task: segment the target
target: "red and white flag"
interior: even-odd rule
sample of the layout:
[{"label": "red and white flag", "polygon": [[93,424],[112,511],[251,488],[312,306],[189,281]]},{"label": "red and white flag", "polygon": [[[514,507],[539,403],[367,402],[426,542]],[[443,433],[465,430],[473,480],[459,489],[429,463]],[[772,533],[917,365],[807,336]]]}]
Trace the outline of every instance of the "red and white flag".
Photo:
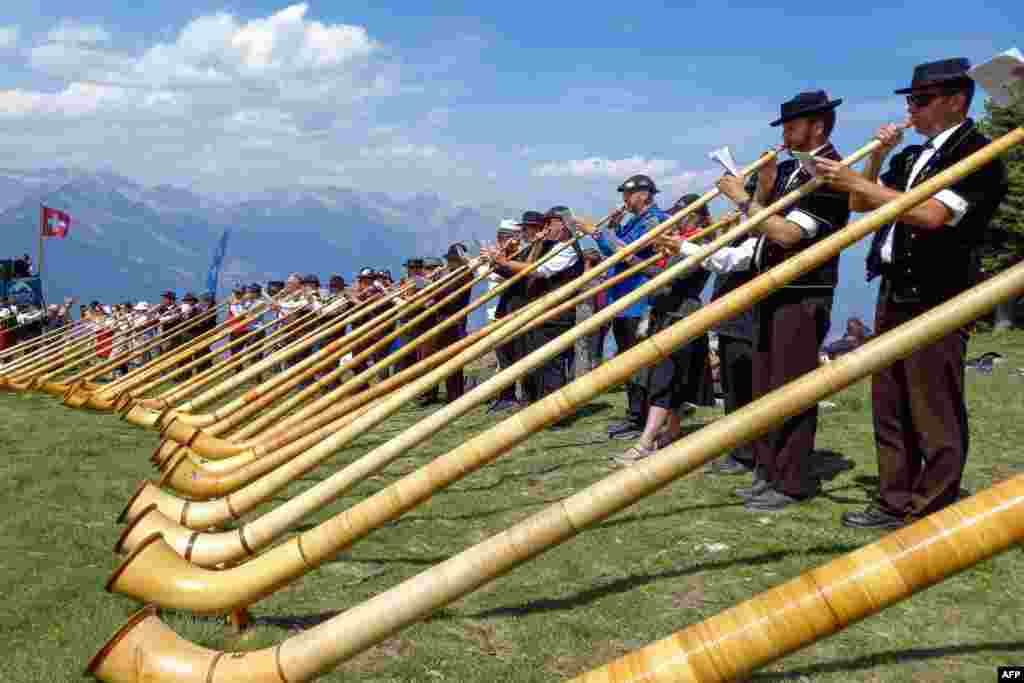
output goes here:
[{"label": "red and white flag", "polygon": [[50,237],[65,238],[69,231],[71,224],[71,218],[68,213],[55,209],[50,208],[45,206],[41,206],[41,223],[40,228],[42,237]]}]

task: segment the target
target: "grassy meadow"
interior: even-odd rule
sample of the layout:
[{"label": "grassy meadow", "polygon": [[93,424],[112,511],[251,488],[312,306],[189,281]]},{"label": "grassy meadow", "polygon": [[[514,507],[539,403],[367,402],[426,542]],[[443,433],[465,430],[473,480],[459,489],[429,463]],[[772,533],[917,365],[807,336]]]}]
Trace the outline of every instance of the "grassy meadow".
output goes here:
[{"label": "grassy meadow", "polygon": [[[817,443],[824,477],[822,496],[778,514],[748,513],[730,492],[749,478],[697,472],[338,667],[324,681],[467,681],[540,683],[563,680],[673,632],[878,538],[880,534],[841,528],[840,514],[869,502],[877,484],[867,384],[862,382],[832,399],[837,407],[823,412]],[[141,480],[154,475],[148,460],[159,437],[109,415],[67,409],[47,395],[0,393],[0,470],[5,490],[0,499],[0,634],[7,650],[0,664],[0,680],[18,683],[76,681],[93,652],[140,606],[128,599],[103,592],[103,584],[118,562],[111,549],[121,530],[116,517]],[[624,393],[612,393],[596,399],[568,429],[547,430],[364,540],[311,574],[253,606],[256,627],[242,636],[233,635],[219,620],[166,611],[162,618],[186,639],[217,649],[247,649],[268,646],[327,616],[350,607],[492,535],[610,473],[608,458],[630,445],[605,438],[606,423],[621,416]],[[995,680],[995,666],[1024,663],[1024,554],[1017,548],[754,674],[749,680],[893,683],[979,682]],[[964,486],[972,493],[1024,470],[1024,378],[1015,372],[1024,365],[1024,332],[975,335],[968,355],[997,350],[1009,359],[987,376],[969,370],[971,447]],[[303,529],[378,490],[495,422],[479,408],[303,524]],[[261,511],[303,490],[426,414],[411,406],[288,489]],[[715,419],[720,412],[703,408],[688,421],[695,426]]]}]

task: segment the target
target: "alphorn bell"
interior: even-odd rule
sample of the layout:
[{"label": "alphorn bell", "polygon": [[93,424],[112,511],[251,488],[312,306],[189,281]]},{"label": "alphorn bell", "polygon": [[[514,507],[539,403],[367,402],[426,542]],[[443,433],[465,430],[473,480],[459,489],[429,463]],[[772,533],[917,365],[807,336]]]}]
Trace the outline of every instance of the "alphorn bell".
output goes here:
[{"label": "alphorn bell", "polygon": [[[738,410],[639,463],[610,476],[480,544],[323,623],[268,649],[230,655],[189,644],[164,626],[150,609],[130,620],[91,661],[86,671],[109,683],[231,681],[305,682],[623,509],[730,449],[765,433],[789,417],[979,317],[1003,301],[1024,294],[1023,263],[903,325],[872,340],[859,349]],[[742,662],[741,642],[756,633],[761,640],[749,645],[748,666],[754,666],[920,590],[1024,540],[1024,475],[957,504],[801,580],[785,585],[764,608],[783,606],[769,623],[765,609],[739,609],[714,624],[722,631],[700,633],[707,646],[701,651],[698,639],[673,645],[691,656],[677,661],[681,675],[692,665],[693,681],[725,681],[744,664],[708,663],[711,647]],[[732,305],[764,295],[837,254],[840,249],[872,232],[1024,139],[1024,129],[1018,128],[885,206],[720,299]],[[633,362],[610,362],[519,414],[518,432],[506,419],[503,437],[509,447],[521,441],[533,424],[548,425],[595,395],[593,387],[652,357],[663,357],[688,338],[685,319],[621,355]],[[440,458],[422,471],[422,480],[441,473]],[[589,680],[616,681],[607,675]]]},{"label": "alphorn bell", "polygon": [[[769,294],[771,290],[830,259],[860,237],[854,224],[787,262],[786,280],[770,280],[781,266],[701,309],[650,340],[602,365],[599,369],[529,407],[402,480],[245,565],[215,572],[192,566],[176,554],[164,540],[138,546],[108,582],[108,588],[161,604],[199,611],[216,612],[248,605],[322,562],[385,523],[391,521],[446,486],[496,458],[526,437],[569,413],[604,390],[631,377],[641,367],[652,364],[674,349]],[[689,269],[695,268],[707,255],[785,205],[784,197],[688,258],[473,390],[468,394],[402,434],[415,443],[443,426],[430,421],[499,386],[516,372],[540,365],[548,355],[556,355],[578,336],[601,324],[603,316],[613,316],[637,299],[655,291]],[[280,486],[328,456],[339,441],[362,421],[380,420],[386,406],[378,406],[332,437],[265,478]],[[177,511],[181,522],[194,514],[190,503],[174,505],[174,499],[156,490],[143,488],[130,501],[126,513],[155,501],[162,512]],[[331,487],[354,471],[362,476],[382,466],[401,453],[383,448],[376,449],[331,478]],[[663,354],[653,341],[674,330],[673,347]],[[246,534],[267,530],[266,526],[239,529],[239,542],[248,550]],[[877,140],[856,151],[844,164],[868,154],[878,146]],[[792,201],[815,188],[804,186],[785,196]],[[403,392],[421,391],[415,384],[398,392],[392,400],[404,402]],[[230,497],[222,503],[231,511]],[[878,227],[869,225],[864,234]]]}]

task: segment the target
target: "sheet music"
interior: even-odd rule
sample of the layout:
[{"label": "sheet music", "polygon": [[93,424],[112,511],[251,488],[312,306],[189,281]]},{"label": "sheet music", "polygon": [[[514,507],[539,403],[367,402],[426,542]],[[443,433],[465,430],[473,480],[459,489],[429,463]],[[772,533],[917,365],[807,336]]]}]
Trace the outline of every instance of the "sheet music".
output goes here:
[{"label": "sheet music", "polygon": [[709,158],[721,164],[726,172],[737,177],[741,176],[740,170],[732,156],[728,146],[714,150],[709,153]]},{"label": "sheet music", "polygon": [[1018,48],[1011,48],[988,61],[970,69],[968,75],[986,90],[994,102],[1000,106],[1009,106],[1011,99],[1009,89],[1013,83],[1021,81],[1021,76],[1015,73],[1015,70],[1024,69],[1024,56]]}]

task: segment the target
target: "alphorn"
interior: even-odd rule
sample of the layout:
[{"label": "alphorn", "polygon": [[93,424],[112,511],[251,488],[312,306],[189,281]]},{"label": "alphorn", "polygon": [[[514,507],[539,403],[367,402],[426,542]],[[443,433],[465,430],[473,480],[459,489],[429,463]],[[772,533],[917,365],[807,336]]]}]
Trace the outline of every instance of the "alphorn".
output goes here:
[{"label": "alphorn", "polygon": [[[115,552],[130,552],[155,531],[160,531],[166,541],[191,562],[199,566],[212,567],[226,562],[239,560],[268,545],[306,515],[328,504],[375,471],[421,441],[428,432],[428,424],[417,428],[413,439],[403,439],[404,433],[363,457],[359,463],[346,467],[264,516],[246,523],[244,530],[220,533],[199,533],[171,520],[151,505],[125,529],[115,546]],[[264,478],[220,500],[202,503],[190,502],[188,510],[182,517],[193,527],[207,527],[217,518],[222,523],[247,512],[266,500],[274,489],[275,483],[286,484],[291,477],[283,473],[274,473],[272,479]],[[639,263],[605,282],[602,286],[611,286],[650,266],[661,258],[660,254]],[[557,315],[563,306],[574,305],[601,290],[596,287],[535,320],[541,322],[550,315]],[[697,235],[711,232],[718,228],[717,223]],[[374,463],[372,468],[367,468],[366,463]]]},{"label": "alphorn", "polygon": [[[177,420],[166,423],[162,432],[165,439],[187,445],[200,455],[216,459],[241,455],[274,438],[274,447],[278,448],[339,416],[338,409],[329,409],[340,399],[361,391],[366,400],[369,396],[363,388],[370,378],[382,369],[392,365],[416,349],[416,343],[425,343],[446,329],[458,323],[473,311],[499,295],[555,256],[558,250],[553,250],[528,268],[477,299],[424,334],[414,344],[406,345],[352,377],[336,389],[283,420],[276,422],[259,437],[238,443],[220,439],[210,439],[217,434],[207,430],[199,431]],[[360,353],[286,402],[270,411],[239,432],[238,438],[250,437],[280,415],[340,377],[343,372],[358,366],[407,330],[413,329],[434,312],[459,296],[473,284],[483,279],[487,274],[482,275],[453,292],[426,311]],[[248,462],[258,457],[251,451],[242,462]],[[410,368],[402,372],[403,378],[411,378],[417,372],[409,373]],[[314,420],[293,431],[292,427],[308,420]],[[486,328],[473,336],[481,336],[488,333]],[[423,367],[427,365],[421,361],[412,367]],[[380,395],[380,389],[369,390],[375,395]],[[286,440],[275,439],[279,435],[287,436]]]},{"label": "alphorn", "polygon": [[17,371],[55,353],[66,353],[84,341],[90,340],[87,336],[94,332],[90,323],[83,321],[65,335],[49,340],[47,344],[27,352],[20,357],[11,359],[0,368],[0,383]]},{"label": "alphorn", "polygon": [[[62,343],[65,336],[73,332],[85,322],[74,320],[60,327],[33,338],[18,342],[0,353],[0,363],[19,354],[24,354],[42,347]],[[19,325],[3,331],[9,334],[15,332],[23,326]],[[0,365],[0,373],[7,366]]]},{"label": "alphorn", "polygon": [[[430,477],[415,474],[299,536],[296,542],[281,545],[248,564],[216,572],[194,567],[178,556],[178,571],[190,572],[190,578],[176,584],[169,573],[149,566],[141,572],[131,571],[132,580],[124,580],[125,574],[115,575],[110,585],[121,586],[134,597],[152,598],[161,604],[219,611],[246,591],[254,601],[329,557],[321,552],[336,545],[335,552],[401,514],[428,497]],[[499,390],[515,373],[538,366],[571,345],[577,337],[596,329],[606,316],[610,317],[694,267],[716,249],[731,242],[765,218],[814,188],[798,188],[707,246],[696,255],[671,268],[473,390],[468,394],[405,432],[402,436],[415,444],[445,425],[431,422],[436,417],[447,416],[447,412],[466,408],[467,404]],[[631,351],[610,361],[600,374],[591,373],[478,436],[435,462],[453,463],[438,468],[459,478],[500,456],[510,445],[509,434],[517,434],[521,439],[546,426],[523,418],[553,403],[564,417],[577,403],[567,403],[564,396],[582,384],[592,391],[591,398],[610,386],[604,380],[615,375],[610,368],[621,369],[620,383],[634,374],[637,355]],[[356,419],[352,424],[263,478],[263,485],[281,487],[297,475],[311,469],[328,456],[363,422],[378,423],[394,405],[404,402],[406,392],[423,391],[418,382],[397,392],[393,398]],[[736,315],[736,303],[744,292],[759,291],[749,284],[676,324],[672,329],[683,327],[692,339],[716,323]],[[143,486],[134,496],[122,516],[141,513],[153,502],[168,517],[177,511],[182,522],[210,506],[198,509],[155,488]],[[348,479],[358,480],[400,456],[395,439],[386,447],[378,448],[330,478],[331,495]],[[220,591],[210,589],[215,585],[232,583],[226,574],[247,573],[247,580]],[[843,161],[848,165],[877,148],[878,141],[868,144]],[[251,565],[275,564],[261,579],[248,582],[257,572]],[[148,549],[142,543],[118,571],[130,566]],[[243,468],[256,470],[274,462],[270,455]],[[173,549],[164,540],[148,546],[154,554]],[[248,541],[244,526],[237,535],[244,549]],[[155,574],[149,581],[136,582],[146,570]],[[657,361],[659,357],[647,355],[641,367]],[[216,501],[232,511],[231,498]],[[262,525],[247,532],[274,529],[274,525]],[[424,497],[408,498],[409,491],[417,491]],[[238,476],[235,471],[222,478],[225,482]],[[821,244],[835,245],[837,236]],[[665,224],[683,217],[679,213]],[[849,235],[852,225],[840,234]],[[452,483],[450,478],[436,488]],[[832,247],[836,253],[845,245]],[[276,565],[271,557],[282,559]],[[433,376],[420,381],[434,381]]]},{"label": "alphorn", "polygon": [[[250,450],[231,456],[233,461],[229,467],[213,467],[197,465],[188,458],[192,450],[181,452],[168,459],[161,482],[196,498],[203,499],[230,492],[309,449],[352,421],[346,414],[370,400],[371,396],[364,394],[338,405],[332,403],[342,390],[338,390],[309,407],[315,415],[302,425],[304,436],[298,441],[294,441],[295,436],[257,445]],[[402,407],[409,401],[470,361],[502,343],[510,336],[524,332],[523,324],[537,325],[594,293],[588,293],[571,302],[562,304],[554,311],[543,311],[581,286],[583,282],[576,280],[515,314],[516,326],[502,327],[502,335],[489,337],[475,346],[471,356],[461,355],[445,364],[443,373],[436,372],[412,385],[405,384],[416,376],[407,371],[403,375],[400,392],[388,398],[387,405],[377,410],[359,426],[340,435],[327,448],[308,455],[299,471],[306,472],[315,463],[331,455],[340,446]],[[179,440],[184,441],[192,448],[201,446],[203,455],[209,452],[225,453],[222,443],[209,444],[203,441],[204,433],[179,429]],[[421,362],[411,370],[425,369],[437,361],[432,356],[428,363]],[[163,433],[169,436],[177,426],[172,422]],[[466,406],[466,400],[459,399],[455,405]],[[361,380],[358,376],[349,382],[349,386]],[[465,347],[461,342],[450,353]],[[610,317],[618,308],[605,314]],[[514,375],[508,382],[515,382]],[[140,504],[144,498],[136,498]],[[482,396],[477,403],[487,398]]]},{"label": "alphorn", "polygon": [[[300,342],[290,344],[276,351],[225,382],[220,383],[197,396],[159,414],[128,414],[126,419],[141,426],[154,426],[160,418],[182,415],[182,419],[205,419],[186,415],[215,401],[245,383],[282,362],[293,358],[315,344],[342,331],[346,322],[338,321],[318,328]],[[399,307],[384,312],[361,326],[359,330],[329,343],[323,348],[289,368],[286,378],[305,370],[321,359],[344,346],[348,347],[360,337],[366,337],[386,327],[404,307]],[[262,386],[261,392],[268,386],[275,386],[282,381],[280,373]]]},{"label": "alphorn", "polygon": [[[90,661],[87,672],[109,683],[145,681],[268,681],[294,683],[311,679],[632,504],[730,449],[765,433],[789,417],[983,315],[999,303],[1024,293],[1023,263],[903,325],[872,340],[859,349],[800,378],[624,470],[615,473],[501,533],[363,603],[273,647],[229,656],[186,642],[160,622],[152,607],[137,614]],[[804,640],[808,642],[1009,548],[1024,538],[1024,480],[1023,475],[954,505],[851,555],[850,559],[786,585],[764,609],[747,609],[729,614],[743,621],[721,620],[699,640],[673,644],[682,666],[705,664],[694,681],[722,681],[716,670],[743,672],[743,664],[707,664],[712,649],[754,667]],[[1018,128],[833,236],[796,255],[722,299],[734,306],[764,298],[774,289],[821,263],[1024,139],[1024,129]],[[596,394],[592,386],[623,378],[623,371],[664,356],[689,338],[685,319],[624,353],[631,363],[610,362],[546,399],[501,424],[508,447],[522,441],[528,431],[552,423]],[[419,486],[430,485],[431,475],[447,476],[437,461],[418,472]],[[757,632],[761,641],[749,644],[752,627],[774,626]],[[304,546],[293,539],[287,545],[302,554]],[[405,505],[396,489],[390,505]],[[802,634],[789,633],[795,623],[803,623]],[[404,493],[419,497],[411,483]],[[822,619],[813,626],[800,617]],[[753,651],[744,659],[741,643]],[[159,535],[144,547],[159,545]]]},{"label": "alphorn", "polygon": [[[306,448],[329,436],[324,442],[296,459],[292,472],[306,472],[367,429],[374,426],[406,404],[408,400],[437,383],[466,363],[501,343],[519,327],[534,319],[536,315],[583,285],[588,277],[597,277],[602,271],[598,267],[586,272],[578,279],[543,297],[512,317],[516,326],[502,327],[501,331],[463,352],[414,384],[406,386],[351,424],[333,434],[336,424],[308,437],[313,439],[302,444]],[[202,481],[201,473],[180,459],[168,465],[161,481],[196,494],[222,491],[239,485],[274,468],[295,457],[296,451],[290,448],[272,452],[264,452],[243,471],[239,470],[228,476]],[[151,502],[157,502],[162,511],[185,523],[184,502],[159,490],[147,481],[131,499],[120,518],[131,523]],[[646,235],[602,263],[607,268],[629,257],[677,222],[688,212],[696,210],[717,196],[717,190],[712,190],[688,208],[649,231]],[[450,406],[463,406],[499,381],[514,382],[524,368],[523,361],[490,380]],[[603,319],[594,317],[568,334],[581,336],[592,331]],[[655,283],[652,288],[631,296],[642,297],[680,272],[678,266]],[[744,172],[751,172],[773,156],[768,153]],[[613,306],[601,313],[609,318],[619,310]],[[325,415],[333,418],[342,406],[327,411]],[[690,265],[694,268],[699,260],[692,259]],[[217,514],[226,501],[220,501]],[[536,360],[540,351],[529,357]],[[570,337],[563,335],[559,339],[564,341]]]},{"label": "alphorn", "polygon": [[[159,358],[129,372],[121,379],[91,391],[85,388],[90,380],[133,360],[143,357],[146,353],[159,348],[188,330],[205,323],[212,317],[217,316],[220,305],[196,318],[179,322],[166,330],[162,329],[158,335],[148,340],[144,336],[148,330],[132,331],[132,335],[142,339],[141,346],[126,353],[118,354],[95,367],[84,371],[66,380],[69,390],[65,393],[63,403],[73,407],[81,407],[94,399],[98,400],[118,387],[124,386],[143,373],[152,372],[154,368],[164,367],[172,362],[178,362],[179,353],[162,354]],[[219,327],[198,336],[194,343],[207,340],[212,340],[223,333],[223,328]],[[91,407],[102,409],[110,409],[93,401]]]},{"label": "alphorn", "polygon": [[[717,189],[699,200],[688,210],[660,226],[642,240],[635,243],[623,254],[617,255],[601,264],[598,268],[586,273],[572,284],[572,288],[578,288],[591,279],[596,277],[616,263],[645,246],[659,234],[670,227],[685,214],[702,206],[717,196]],[[238,449],[223,442],[214,441],[204,442],[205,434],[185,430],[180,436],[171,431],[172,440],[196,446],[202,456],[215,458],[232,457],[239,453]],[[165,440],[154,456],[155,461],[163,462],[178,448]],[[744,171],[744,175],[754,171],[774,155],[774,151],[763,156],[760,160]]]},{"label": "alphorn", "polygon": [[[281,404],[289,410],[319,391],[320,387],[358,365],[430,315],[458,293],[432,304],[431,298],[443,293],[446,287],[468,274],[468,267],[463,267],[413,294],[413,297],[394,310],[386,311],[383,317],[372,322],[372,327],[346,337],[340,345],[332,349],[323,349],[320,355],[311,356],[310,363],[297,365],[289,376],[279,378],[275,384],[265,385],[206,414],[196,415],[174,411],[168,413],[158,421],[162,431],[172,421],[193,427],[212,427],[215,423],[234,417],[233,423],[240,421],[265,407],[303,382],[310,381],[336,363],[343,356],[351,350],[353,357],[329,371],[330,380],[312,384]],[[460,287],[460,292],[475,285],[482,278],[478,278]],[[408,322],[401,319],[417,309],[423,309]]]},{"label": "alphorn", "polygon": [[[131,398],[120,403],[119,410],[125,419],[137,403],[142,411],[158,411],[145,419],[141,418],[128,420],[148,426],[153,426],[159,414],[213,382],[220,382],[227,374],[254,357],[248,354],[240,354],[226,362],[218,364],[196,377],[153,398]],[[316,330],[317,312],[305,311],[270,322],[270,326],[279,325],[269,337],[265,337],[257,346],[263,349],[274,349],[285,344],[284,340],[301,341]],[[359,302],[339,321],[353,326],[402,293],[401,287],[394,292]],[[359,333],[358,327],[354,332]]]}]

